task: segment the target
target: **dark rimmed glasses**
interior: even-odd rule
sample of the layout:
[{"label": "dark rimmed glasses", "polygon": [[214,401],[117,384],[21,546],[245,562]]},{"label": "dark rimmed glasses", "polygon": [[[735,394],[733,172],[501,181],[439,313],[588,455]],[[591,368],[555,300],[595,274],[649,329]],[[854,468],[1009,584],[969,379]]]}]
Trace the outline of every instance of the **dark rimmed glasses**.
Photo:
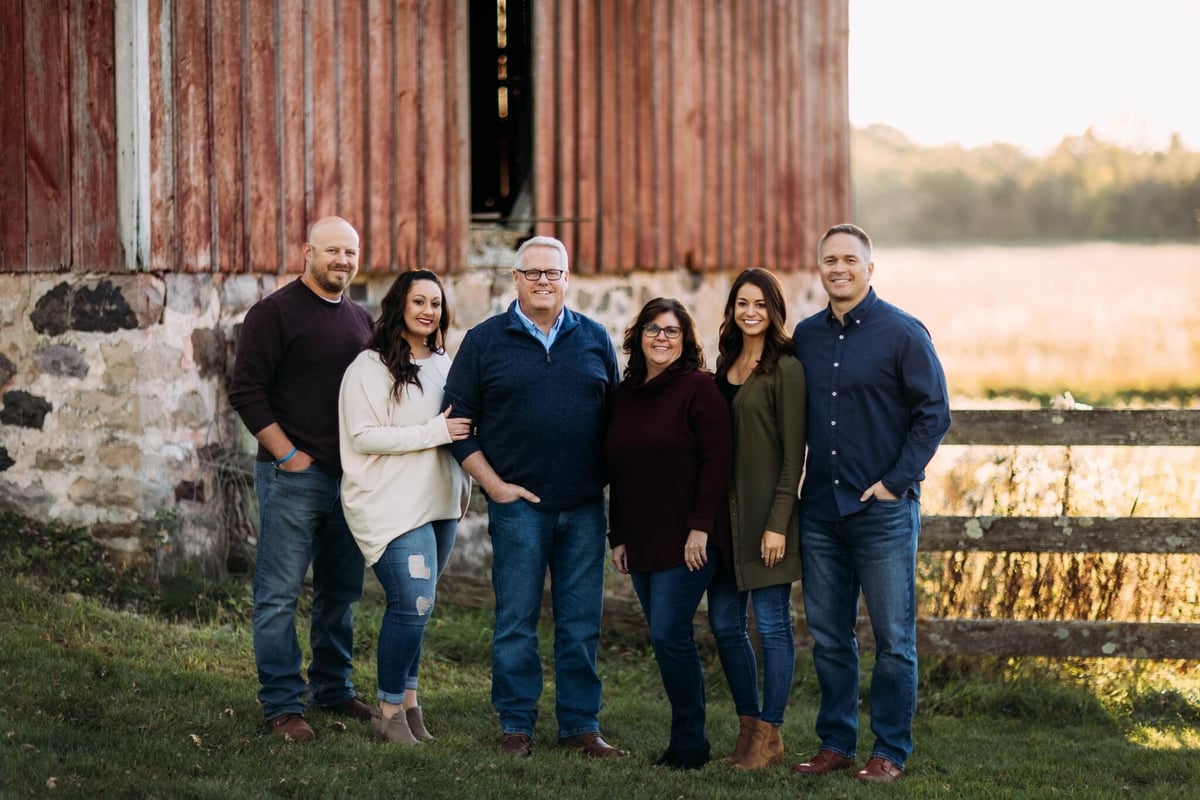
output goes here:
[{"label": "dark rimmed glasses", "polygon": [[516,271],[524,276],[525,279],[531,282],[536,282],[540,280],[543,275],[550,281],[556,281],[562,278],[565,271],[561,269],[517,269]]},{"label": "dark rimmed glasses", "polygon": [[682,333],[682,329],[677,326],[671,326],[661,327],[653,323],[643,327],[643,335],[648,338],[656,338],[660,333],[664,334],[666,338],[671,340],[678,339]]}]

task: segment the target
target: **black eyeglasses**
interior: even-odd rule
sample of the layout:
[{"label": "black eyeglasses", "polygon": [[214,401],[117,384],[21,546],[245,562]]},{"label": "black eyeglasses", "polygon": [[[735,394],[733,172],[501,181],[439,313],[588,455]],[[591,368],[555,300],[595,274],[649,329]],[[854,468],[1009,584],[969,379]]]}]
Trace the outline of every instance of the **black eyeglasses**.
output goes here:
[{"label": "black eyeglasses", "polygon": [[649,338],[656,338],[661,331],[668,339],[678,339],[682,333],[682,329],[677,326],[671,326],[661,327],[655,324],[649,324],[643,328],[643,335]]},{"label": "black eyeglasses", "polygon": [[525,279],[531,282],[536,282],[540,280],[543,275],[550,281],[558,281],[563,275],[565,270],[557,269],[533,269],[521,270],[515,270],[523,275]]}]

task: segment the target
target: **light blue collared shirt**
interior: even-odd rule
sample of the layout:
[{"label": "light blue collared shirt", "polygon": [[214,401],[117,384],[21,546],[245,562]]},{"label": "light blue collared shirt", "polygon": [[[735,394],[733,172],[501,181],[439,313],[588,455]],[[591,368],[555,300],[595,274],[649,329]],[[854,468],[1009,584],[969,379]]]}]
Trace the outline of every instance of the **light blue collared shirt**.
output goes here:
[{"label": "light blue collared shirt", "polygon": [[517,315],[527,329],[544,347],[548,353],[561,328],[564,318],[565,306],[560,311],[554,323],[551,327],[549,333],[545,332],[522,311],[519,302],[515,302],[514,307]]}]

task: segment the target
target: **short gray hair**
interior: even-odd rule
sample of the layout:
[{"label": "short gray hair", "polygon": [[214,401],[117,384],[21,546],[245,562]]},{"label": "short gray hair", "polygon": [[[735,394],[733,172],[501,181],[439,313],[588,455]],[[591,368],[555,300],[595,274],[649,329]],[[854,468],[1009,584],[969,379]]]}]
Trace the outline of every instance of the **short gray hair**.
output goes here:
[{"label": "short gray hair", "polygon": [[562,269],[568,271],[568,255],[565,245],[558,239],[548,236],[535,236],[524,241],[516,251],[514,269],[523,269],[525,255],[528,250],[538,247],[547,247],[555,249],[559,252]]}]

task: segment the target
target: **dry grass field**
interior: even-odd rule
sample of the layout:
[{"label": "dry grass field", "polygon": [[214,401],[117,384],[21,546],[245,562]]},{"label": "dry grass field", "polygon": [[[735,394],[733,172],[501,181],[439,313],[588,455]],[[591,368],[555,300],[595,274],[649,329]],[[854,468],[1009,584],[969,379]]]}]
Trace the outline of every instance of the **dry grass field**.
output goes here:
[{"label": "dry grass field", "polygon": [[1156,394],[1200,394],[1200,245],[1149,245],[1086,243],[1054,247],[876,248],[874,284],[881,296],[918,316],[930,329],[946,369],[956,407],[979,407],[972,400],[1008,390],[1043,395],[1070,391],[1078,398],[1106,397],[1129,391]]}]

